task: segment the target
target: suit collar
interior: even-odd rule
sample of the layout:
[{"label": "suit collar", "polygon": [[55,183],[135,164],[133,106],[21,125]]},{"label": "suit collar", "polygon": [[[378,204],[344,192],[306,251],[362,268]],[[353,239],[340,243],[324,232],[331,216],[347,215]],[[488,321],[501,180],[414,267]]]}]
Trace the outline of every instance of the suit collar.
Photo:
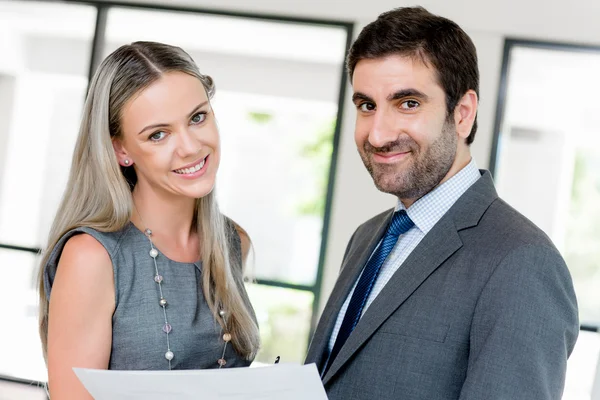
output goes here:
[{"label": "suit collar", "polygon": [[464,194],[449,211],[448,213],[453,219],[458,231],[475,226],[477,225],[489,207],[498,197],[490,172],[485,170],[480,170],[481,178],[467,190]]}]

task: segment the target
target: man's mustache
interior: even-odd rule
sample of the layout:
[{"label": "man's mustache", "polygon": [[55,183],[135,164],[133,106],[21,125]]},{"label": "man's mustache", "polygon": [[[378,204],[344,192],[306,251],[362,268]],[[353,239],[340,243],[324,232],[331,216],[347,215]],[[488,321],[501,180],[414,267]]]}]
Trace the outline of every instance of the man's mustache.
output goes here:
[{"label": "man's mustache", "polygon": [[392,142],[388,143],[381,147],[376,147],[370,144],[370,143],[367,139],[363,147],[365,153],[395,153],[404,152],[417,151],[419,147],[417,143],[413,139],[409,138],[402,138]]}]

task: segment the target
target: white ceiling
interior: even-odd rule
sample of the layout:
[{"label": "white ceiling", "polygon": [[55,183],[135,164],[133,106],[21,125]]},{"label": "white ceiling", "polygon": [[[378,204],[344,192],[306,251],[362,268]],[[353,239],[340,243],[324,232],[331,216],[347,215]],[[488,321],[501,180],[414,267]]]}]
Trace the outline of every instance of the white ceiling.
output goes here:
[{"label": "white ceiling", "polygon": [[255,12],[283,15],[342,20],[363,23],[373,20],[380,13],[396,7],[419,4],[433,12],[455,20],[467,31],[495,32],[503,35],[543,39],[600,44],[600,0],[570,0],[566,2],[562,0],[422,0],[418,2],[395,0],[254,0],[143,0],[144,3],[179,5],[208,8],[220,10]]}]

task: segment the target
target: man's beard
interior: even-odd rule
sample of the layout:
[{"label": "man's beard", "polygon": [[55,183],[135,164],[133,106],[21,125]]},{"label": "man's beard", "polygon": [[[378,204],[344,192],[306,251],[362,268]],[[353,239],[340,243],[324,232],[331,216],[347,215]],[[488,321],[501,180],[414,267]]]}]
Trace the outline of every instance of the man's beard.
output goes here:
[{"label": "man's beard", "polygon": [[[380,148],[373,147],[367,140],[360,154],[364,164],[371,175],[377,188],[383,192],[392,194],[401,199],[418,199],[433,190],[444,178],[448,173],[454,162],[457,149],[457,137],[453,120],[447,121],[443,125],[441,135],[424,150],[409,136],[403,136],[396,141]],[[374,163],[372,157],[373,153],[387,153],[389,152],[410,152],[405,157],[409,158],[400,162],[401,165]]]}]

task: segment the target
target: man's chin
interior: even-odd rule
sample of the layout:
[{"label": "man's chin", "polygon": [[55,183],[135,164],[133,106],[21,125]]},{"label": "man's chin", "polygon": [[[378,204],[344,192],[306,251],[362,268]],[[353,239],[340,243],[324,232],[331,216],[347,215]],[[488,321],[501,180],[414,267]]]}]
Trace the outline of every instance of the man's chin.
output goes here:
[{"label": "man's chin", "polygon": [[395,195],[404,191],[404,187],[400,186],[397,181],[391,181],[388,179],[382,178],[384,179],[378,179],[374,176],[374,183],[377,189],[382,192]]},{"label": "man's chin", "polygon": [[373,180],[376,187],[379,191],[393,195],[401,199],[418,198],[423,195],[424,188],[414,186],[414,182],[407,182],[407,178],[398,175],[391,177],[384,173],[380,175],[372,175]]}]

